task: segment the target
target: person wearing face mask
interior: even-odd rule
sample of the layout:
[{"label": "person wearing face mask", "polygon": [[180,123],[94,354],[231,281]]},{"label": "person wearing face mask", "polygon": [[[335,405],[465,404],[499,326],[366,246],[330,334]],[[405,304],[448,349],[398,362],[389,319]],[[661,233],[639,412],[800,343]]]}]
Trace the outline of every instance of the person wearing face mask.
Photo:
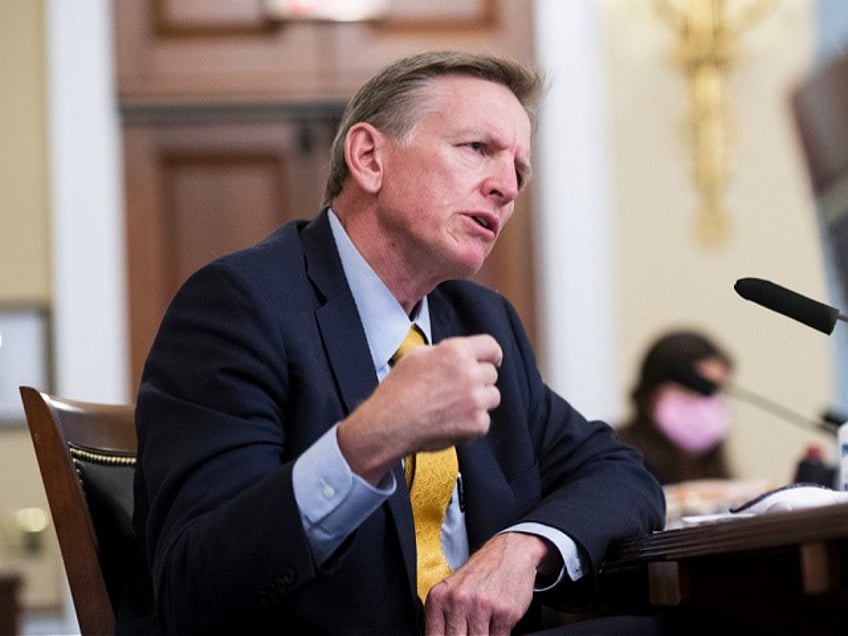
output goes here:
[{"label": "person wearing face mask", "polygon": [[[643,357],[638,380],[631,394],[634,410],[631,416],[619,429],[619,439],[643,452],[646,466],[663,485],[698,479],[727,479],[733,476],[726,455],[724,442],[729,428],[729,410],[726,397],[720,389],[728,380],[734,367],[731,357],[704,334],[691,330],[676,330],[662,335],[651,344]],[[698,391],[698,380],[705,381],[720,390]]]}]

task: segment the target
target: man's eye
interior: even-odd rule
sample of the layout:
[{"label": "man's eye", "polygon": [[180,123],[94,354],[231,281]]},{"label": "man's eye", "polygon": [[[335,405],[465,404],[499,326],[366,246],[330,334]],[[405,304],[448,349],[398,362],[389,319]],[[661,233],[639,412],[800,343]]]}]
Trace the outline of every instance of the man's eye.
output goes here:
[{"label": "man's eye", "polygon": [[482,153],[485,149],[485,145],[481,142],[470,142],[466,145],[473,151]]}]

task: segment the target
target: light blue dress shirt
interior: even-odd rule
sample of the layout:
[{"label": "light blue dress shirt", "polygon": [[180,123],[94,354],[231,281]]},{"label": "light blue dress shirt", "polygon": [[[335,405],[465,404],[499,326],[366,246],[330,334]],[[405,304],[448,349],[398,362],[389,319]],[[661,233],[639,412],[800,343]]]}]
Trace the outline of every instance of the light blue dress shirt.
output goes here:
[{"label": "light blue dress shirt", "polygon": [[[293,489],[307,536],[316,562],[322,564],[355,528],[371,515],[395,490],[397,486],[393,473],[389,472],[376,487],[353,473],[339,449],[336,433],[337,423],[298,458],[293,467]],[[432,343],[429,310],[425,296],[410,319],[382,281],[371,268],[350,240],[335,214],[330,210],[329,219],[344,271],[363,325],[377,378],[381,381],[390,371],[389,361],[407,334],[411,320],[422,330],[428,341]],[[457,486],[454,491],[442,528],[442,546],[449,563],[455,571],[468,560],[469,552],[464,513],[460,505]],[[545,537],[558,548],[570,578],[576,580],[583,576],[583,567],[575,544],[571,538],[556,529],[537,523],[521,523],[504,530],[523,532]],[[562,571],[556,581],[545,588],[554,586],[563,577]]]}]

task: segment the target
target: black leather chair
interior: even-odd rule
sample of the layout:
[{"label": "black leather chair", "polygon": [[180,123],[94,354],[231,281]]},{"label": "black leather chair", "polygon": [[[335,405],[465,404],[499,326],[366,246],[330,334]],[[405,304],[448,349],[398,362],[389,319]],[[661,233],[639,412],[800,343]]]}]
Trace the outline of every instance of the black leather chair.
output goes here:
[{"label": "black leather chair", "polygon": [[130,405],[111,405],[64,399],[27,387],[21,387],[20,391],[30,432],[48,500],[81,633],[101,636],[115,633],[115,611],[126,583],[125,577],[134,554],[135,537],[132,526],[133,494],[132,486],[135,468],[137,444],[134,422],[134,407]]}]

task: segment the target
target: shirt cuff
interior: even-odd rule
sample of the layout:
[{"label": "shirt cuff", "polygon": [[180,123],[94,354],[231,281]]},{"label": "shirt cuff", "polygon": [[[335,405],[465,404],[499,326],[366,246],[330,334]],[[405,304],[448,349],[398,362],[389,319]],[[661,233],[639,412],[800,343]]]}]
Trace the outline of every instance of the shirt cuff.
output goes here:
[{"label": "shirt cuff", "polygon": [[585,570],[583,562],[576,544],[568,535],[547,525],[535,522],[523,522],[505,529],[501,532],[519,532],[539,536],[551,542],[559,552],[563,562],[563,567],[552,582],[542,586],[535,587],[533,591],[540,592],[550,590],[560,583],[566,573],[572,581],[576,581],[583,577]]},{"label": "shirt cuff", "polygon": [[396,482],[393,472],[389,471],[380,483],[374,486],[353,473],[338,446],[336,424],[322,436],[295,461],[292,476],[294,493],[306,535],[317,563],[322,564],[348,536],[390,496],[395,492]]}]

